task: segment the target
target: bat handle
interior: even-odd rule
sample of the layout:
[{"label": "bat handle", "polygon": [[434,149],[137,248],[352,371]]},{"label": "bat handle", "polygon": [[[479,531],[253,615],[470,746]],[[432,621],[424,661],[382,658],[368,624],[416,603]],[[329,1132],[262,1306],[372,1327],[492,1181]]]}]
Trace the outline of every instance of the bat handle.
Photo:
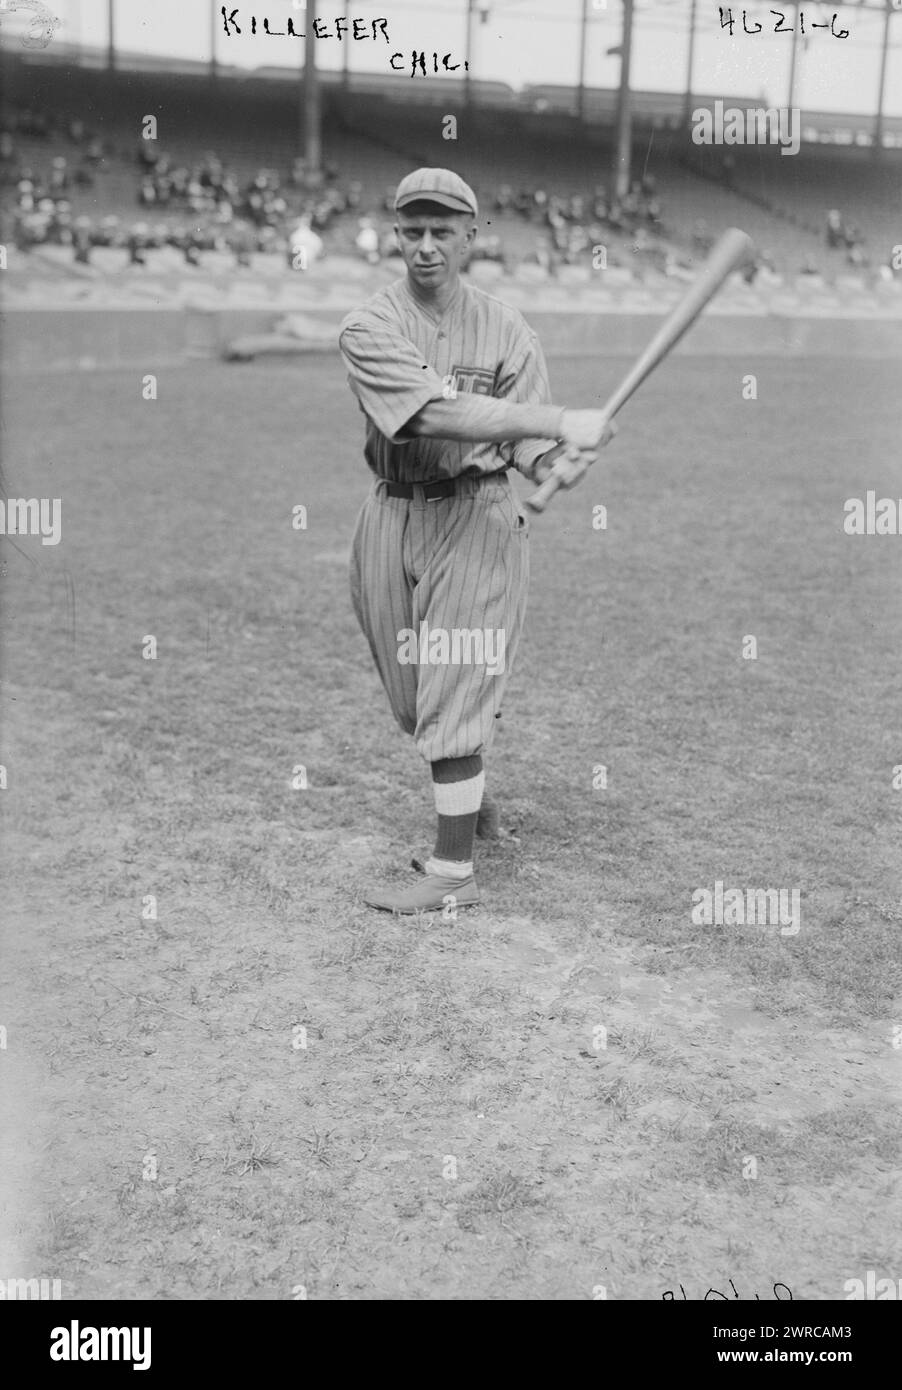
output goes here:
[{"label": "bat handle", "polygon": [[561,485],[561,480],[554,467],[545,479],[525,500],[525,505],[535,513],[542,513]]},{"label": "bat handle", "polygon": [[[525,500],[526,506],[535,513],[543,512],[548,503],[563,484],[563,479],[567,472],[567,460],[578,460],[581,451],[569,445],[566,450],[552,466],[551,470],[544,480]],[[602,442],[606,442],[610,435],[606,435]]]}]

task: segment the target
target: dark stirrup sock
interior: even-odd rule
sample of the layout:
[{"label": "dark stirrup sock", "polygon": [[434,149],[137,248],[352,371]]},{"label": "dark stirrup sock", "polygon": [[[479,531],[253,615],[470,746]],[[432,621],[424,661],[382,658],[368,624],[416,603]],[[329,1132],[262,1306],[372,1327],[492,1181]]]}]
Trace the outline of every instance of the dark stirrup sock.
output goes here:
[{"label": "dark stirrup sock", "polygon": [[485,782],[481,755],[439,760],[431,764],[438,823],[437,838],[433,855],[426,865],[427,872],[460,879],[472,876],[473,844],[477,819]]}]

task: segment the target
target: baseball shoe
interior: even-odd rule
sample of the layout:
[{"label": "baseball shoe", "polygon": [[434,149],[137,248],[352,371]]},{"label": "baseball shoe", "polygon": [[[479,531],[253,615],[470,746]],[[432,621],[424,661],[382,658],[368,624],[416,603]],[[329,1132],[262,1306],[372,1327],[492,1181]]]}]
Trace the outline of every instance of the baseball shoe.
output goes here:
[{"label": "baseball shoe", "polygon": [[364,895],[364,902],[373,908],[398,914],[439,911],[447,907],[475,906],[479,901],[478,890],[473,876],[460,880],[427,873],[422,880],[409,888],[397,889],[371,890]]},{"label": "baseball shoe", "polygon": [[475,834],[479,839],[495,840],[501,837],[499,808],[497,802],[484,795],[478,815]]}]

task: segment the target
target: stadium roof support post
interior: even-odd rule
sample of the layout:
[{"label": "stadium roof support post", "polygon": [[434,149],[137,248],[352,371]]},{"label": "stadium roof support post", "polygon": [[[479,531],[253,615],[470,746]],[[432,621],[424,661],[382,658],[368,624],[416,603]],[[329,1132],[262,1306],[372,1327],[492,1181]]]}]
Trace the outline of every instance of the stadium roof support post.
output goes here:
[{"label": "stadium roof support post", "polygon": [[109,72],[114,72],[116,68],[115,25],[115,0],[108,0],[107,11],[107,28],[108,34],[107,57],[107,68]]},{"label": "stadium roof support post", "polygon": [[321,170],[322,160],[321,128],[320,121],[319,77],[316,64],[316,43],[314,37],[317,14],[317,0],[306,0],[306,35],[304,52],[303,89],[302,107],[303,113],[303,145],[306,168],[308,172],[316,174]]},{"label": "stadium roof support post", "polygon": [[873,140],[873,153],[877,158],[881,155],[883,147],[883,114],[891,18],[894,7],[893,0],[885,0],[884,22],[877,106],[875,117]]},{"label": "stadium roof support post", "polygon": [[579,68],[579,75],[577,93],[577,118],[581,123],[584,119],[585,99],[585,78],[588,20],[589,0],[582,0],[580,35]]},{"label": "stadium roof support post", "polygon": [[791,112],[794,104],[798,41],[798,21],[800,5],[797,0],[795,8],[795,19],[793,25],[790,60],[787,107]]},{"label": "stadium roof support post", "polygon": [[692,117],[692,94],[694,70],[695,42],[697,19],[697,0],[692,0],[690,15],[686,86],[684,105],[684,119],[686,126],[690,125]]},{"label": "stadium roof support post", "polygon": [[464,93],[465,107],[469,110],[472,100],[471,72],[472,64],[473,30],[473,16],[475,0],[467,0],[466,30],[465,43],[465,62]]},{"label": "stadium roof support post", "polygon": [[[349,54],[351,45],[346,41],[344,41],[343,51],[342,74],[342,91],[346,95],[349,88]],[[344,7],[346,19],[349,27],[353,32],[352,17],[351,18],[352,5],[351,0],[347,0]]]},{"label": "stadium roof support post", "polygon": [[210,56],[209,73],[211,80],[215,81],[217,77],[217,0],[210,0]]},{"label": "stadium roof support post", "polygon": [[620,47],[621,67],[617,117],[617,137],[614,170],[615,197],[619,200],[625,197],[630,186],[631,140],[631,114],[630,69],[633,17],[633,0],[623,0],[623,22],[622,39]]}]

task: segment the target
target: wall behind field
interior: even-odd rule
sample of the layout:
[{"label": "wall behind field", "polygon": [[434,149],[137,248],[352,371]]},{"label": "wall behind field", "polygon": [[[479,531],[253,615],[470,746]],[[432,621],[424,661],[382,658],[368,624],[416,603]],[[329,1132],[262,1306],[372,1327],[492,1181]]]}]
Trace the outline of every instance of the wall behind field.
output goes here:
[{"label": "wall behind field", "polygon": [[[160,362],[219,356],[229,341],[246,334],[264,334],[272,328],[275,315],[261,310],[47,310],[7,310],[0,318],[0,356],[4,371],[44,372],[82,367],[86,370],[134,365],[151,367]],[[680,354],[699,356],[801,356],[879,359],[902,356],[902,321],[894,319],[713,315],[704,316],[674,350]],[[593,314],[540,311],[526,313],[549,356],[633,357],[645,346],[662,319],[651,314]],[[307,316],[322,327],[338,327],[335,316],[326,312]],[[331,347],[311,343],[309,351],[329,351]]]}]

